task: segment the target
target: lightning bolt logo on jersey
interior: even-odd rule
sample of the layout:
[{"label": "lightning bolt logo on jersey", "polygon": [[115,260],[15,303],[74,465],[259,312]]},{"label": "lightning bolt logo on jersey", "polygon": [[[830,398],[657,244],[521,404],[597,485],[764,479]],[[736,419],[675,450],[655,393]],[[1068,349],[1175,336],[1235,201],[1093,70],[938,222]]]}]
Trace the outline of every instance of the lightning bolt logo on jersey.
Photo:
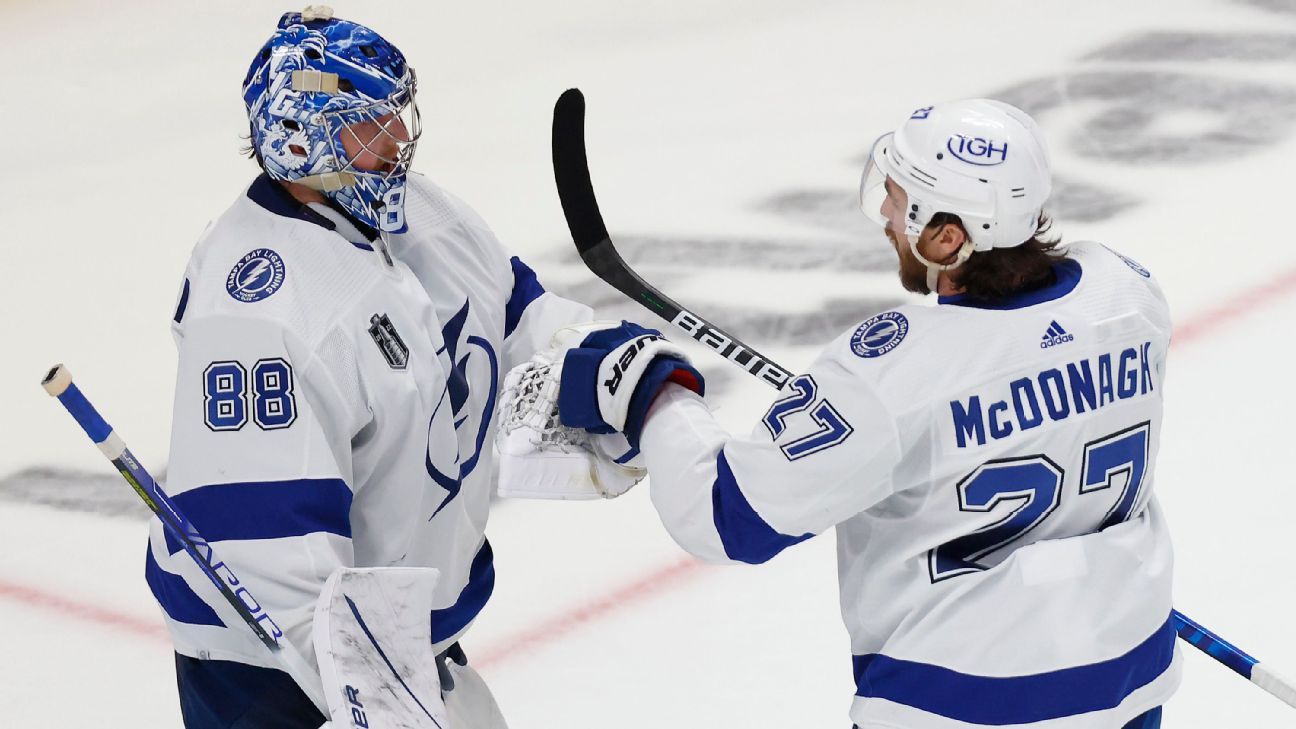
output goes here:
[{"label": "lightning bolt logo on jersey", "polygon": [[[179,506],[201,516],[203,535],[239,556],[238,575],[279,613],[309,615],[328,576],[338,567],[411,567],[437,570],[425,618],[434,654],[446,650],[469,628],[492,594],[496,572],[485,530],[493,486],[490,445],[500,376],[548,342],[556,329],[593,318],[589,308],[545,292],[532,270],[508,252],[472,208],[419,175],[411,178],[405,202],[411,230],[388,238],[389,261],[371,244],[375,241],[333,206],[307,207],[268,175],[261,175],[207,229],[185,269],[190,291],[172,321],[178,356],[167,487]],[[239,626],[226,624],[185,579],[189,558],[154,523],[145,570],[180,655],[199,661],[219,654],[222,667],[243,676],[257,673],[266,661],[263,646]],[[181,695],[210,696],[206,686],[187,683]],[[309,648],[300,634],[288,636],[300,651]],[[372,724],[374,703],[366,698],[364,709]]]},{"label": "lightning bolt logo on jersey", "polygon": [[286,274],[286,270],[282,259],[275,251],[265,248],[260,248],[247,253],[231,270],[226,281],[226,288],[231,297],[246,304],[262,300],[274,294],[283,284]]},{"label": "lightning bolt logo on jersey", "polygon": [[[465,300],[463,307],[442,326],[443,349],[438,352],[447,362],[445,391],[431,418],[427,455],[425,465],[429,476],[448,493],[428,519],[439,513],[460,491],[463,483],[476,469],[489,434],[498,391],[500,372],[498,355],[488,339],[464,331],[469,317],[470,301]],[[435,437],[431,430],[437,425],[437,415],[446,416],[441,407],[449,404],[449,420],[457,437],[453,440]],[[481,353],[475,358],[471,357],[474,352]]]}]

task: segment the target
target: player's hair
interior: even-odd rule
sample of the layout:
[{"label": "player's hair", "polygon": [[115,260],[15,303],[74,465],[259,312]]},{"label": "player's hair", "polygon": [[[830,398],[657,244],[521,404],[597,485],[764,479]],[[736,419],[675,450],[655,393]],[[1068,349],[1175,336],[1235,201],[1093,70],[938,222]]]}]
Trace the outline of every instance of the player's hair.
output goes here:
[{"label": "player's hair", "polygon": [[239,150],[240,154],[250,159],[255,160],[260,168],[264,171],[264,164],[260,156],[259,151],[255,146],[252,140],[253,136],[251,125],[249,125],[249,130],[248,134],[239,136],[243,143]]},{"label": "player's hair", "polygon": [[[1020,245],[973,253],[961,266],[949,272],[954,284],[960,288],[969,299],[991,303],[1002,301],[1016,292],[1040,287],[1049,284],[1053,275],[1053,266],[1066,255],[1059,247],[1061,240],[1051,234],[1052,219],[1041,213],[1034,236]],[[946,224],[963,225],[958,216],[947,213],[936,213],[927,227],[936,228]]]}]

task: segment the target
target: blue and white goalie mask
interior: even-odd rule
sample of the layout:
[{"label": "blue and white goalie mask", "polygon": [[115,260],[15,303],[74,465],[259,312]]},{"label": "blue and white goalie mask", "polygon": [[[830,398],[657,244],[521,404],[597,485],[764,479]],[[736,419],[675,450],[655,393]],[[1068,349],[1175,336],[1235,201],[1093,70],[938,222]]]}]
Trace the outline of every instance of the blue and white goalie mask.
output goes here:
[{"label": "blue and white goalie mask", "polygon": [[303,184],[322,193],[367,226],[391,233],[406,232],[404,206],[407,177],[420,133],[419,114],[415,101],[416,77],[400,51],[372,30],[360,24],[333,18],[329,9],[314,7],[282,15],[276,32],[256,55],[244,82],[243,95],[249,117],[253,148],[270,178]]}]

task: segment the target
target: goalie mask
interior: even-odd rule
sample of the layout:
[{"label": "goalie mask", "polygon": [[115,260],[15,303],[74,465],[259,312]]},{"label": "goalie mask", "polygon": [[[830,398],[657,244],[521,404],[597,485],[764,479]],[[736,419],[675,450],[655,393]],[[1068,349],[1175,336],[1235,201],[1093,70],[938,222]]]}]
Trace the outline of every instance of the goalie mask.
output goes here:
[{"label": "goalie mask", "polygon": [[[1034,236],[1044,204],[1051,192],[1049,156],[1041,130],[1025,112],[1002,102],[974,98],[918,109],[894,132],[882,136],[875,142],[861,180],[860,207],[869,218],[891,232],[897,242],[907,242],[914,256],[927,267],[928,288],[935,290],[938,273],[960,266],[973,252],[1020,245]],[[952,262],[941,264],[926,260],[916,248],[922,233],[937,212],[958,215],[969,238]],[[904,209],[897,209],[896,200],[902,200]]]},{"label": "goalie mask", "polygon": [[397,48],[363,25],[335,18],[327,7],[315,6],[282,15],[276,32],[257,54],[244,81],[243,96],[249,118],[253,148],[270,178],[302,184],[319,191],[358,220],[381,231],[405,233],[404,205],[407,176],[420,133],[415,74]]}]

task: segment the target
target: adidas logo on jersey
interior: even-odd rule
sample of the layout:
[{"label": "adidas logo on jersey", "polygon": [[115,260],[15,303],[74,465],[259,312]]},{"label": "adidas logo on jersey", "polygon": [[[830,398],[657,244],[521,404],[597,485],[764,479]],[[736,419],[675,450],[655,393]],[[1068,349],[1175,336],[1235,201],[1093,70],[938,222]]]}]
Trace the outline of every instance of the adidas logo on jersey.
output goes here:
[{"label": "adidas logo on jersey", "polygon": [[1067,332],[1054,320],[1043,335],[1040,348],[1048,348],[1069,342],[1074,340],[1074,336]]}]

